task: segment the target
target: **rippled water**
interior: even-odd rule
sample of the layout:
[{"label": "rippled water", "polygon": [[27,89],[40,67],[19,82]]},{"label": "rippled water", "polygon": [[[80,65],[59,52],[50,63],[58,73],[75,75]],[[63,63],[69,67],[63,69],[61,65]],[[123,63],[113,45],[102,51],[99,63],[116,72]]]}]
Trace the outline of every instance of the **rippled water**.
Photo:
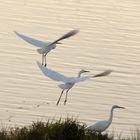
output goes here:
[{"label": "rippled water", "polygon": [[[6,0],[4,1],[0,0],[0,41],[0,99],[0,118],[2,126],[6,126],[25,125],[37,120],[44,120],[62,117],[72,116],[77,118],[88,125],[97,121],[108,117],[110,109],[113,104],[118,104],[127,108],[123,110],[116,109],[114,113],[114,121],[107,131],[112,131],[123,132],[123,134],[129,134],[130,130],[140,128],[140,92],[140,75],[140,55],[140,2],[136,0],[97,0],[89,0],[85,1],[79,0],[53,0],[49,1],[43,0],[38,1],[30,0],[12,0],[14,1]],[[103,77],[77,84],[69,93],[67,106],[63,106],[63,98],[59,107],[55,105],[61,91],[57,86],[58,82],[53,81],[44,76],[36,65],[36,61],[40,61],[41,57],[36,51],[37,48],[27,43],[14,34],[15,30],[28,36],[45,41],[52,41],[72,29],[80,29],[80,32],[75,36],[63,41],[63,44],[58,46],[56,50],[52,51],[48,56],[48,67],[69,76],[74,76],[81,68],[85,68],[91,71],[92,75],[107,69],[112,69],[113,73],[107,77]]]}]

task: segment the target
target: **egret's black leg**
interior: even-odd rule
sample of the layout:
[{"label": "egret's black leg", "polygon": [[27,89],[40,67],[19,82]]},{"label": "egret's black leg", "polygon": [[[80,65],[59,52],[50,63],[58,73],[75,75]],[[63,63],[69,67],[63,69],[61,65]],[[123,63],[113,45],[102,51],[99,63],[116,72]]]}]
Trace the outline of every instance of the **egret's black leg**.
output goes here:
[{"label": "egret's black leg", "polygon": [[66,92],[65,100],[64,101],[64,105],[66,105],[68,93],[69,89],[70,90],[69,88]]},{"label": "egret's black leg", "polygon": [[64,89],[63,89],[57,102],[56,105],[58,105],[61,98],[64,91]]},{"label": "egret's black leg", "polygon": [[44,62],[44,54],[42,54],[42,66]]},{"label": "egret's black leg", "polygon": [[44,64],[45,68],[47,64],[46,59],[46,55],[44,55],[45,65]]}]

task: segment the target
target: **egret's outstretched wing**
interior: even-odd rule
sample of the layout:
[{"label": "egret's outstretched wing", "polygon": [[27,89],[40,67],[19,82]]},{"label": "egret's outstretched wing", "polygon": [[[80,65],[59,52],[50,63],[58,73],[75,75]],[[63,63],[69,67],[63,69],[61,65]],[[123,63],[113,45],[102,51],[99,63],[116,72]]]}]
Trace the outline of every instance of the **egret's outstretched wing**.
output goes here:
[{"label": "egret's outstretched wing", "polygon": [[94,76],[85,76],[83,77],[76,77],[71,79],[70,82],[75,83],[82,82],[87,80],[93,77]]},{"label": "egret's outstretched wing", "polygon": [[92,76],[78,77],[73,79],[74,83],[76,83],[88,80],[88,79],[93,78],[104,76],[110,75],[109,74],[113,71],[111,70],[107,70],[103,72],[95,75],[93,76]]},{"label": "egret's outstretched wing", "polygon": [[53,80],[57,81],[61,81],[65,83],[66,82],[69,80],[69,77],[67,77],[57,72],[47,68],[47,67],[42,66],[38,61],[37,64],[39,68],[40,68],[43,74]]},{"label": "egret's outstretched wing", "polygon": [[15,31],[14,31],[16,35],[23,39],[25,41],[35,46],[43,48],[44,47],[49,44],[51,44],[49,42],[47,43],[33,38],[27,36],[19,33]]},{"label": "egret's outstretched wing", "polygon": [[80,31],[78,30],[73,30],[69,32],[63,35],[63,36],[49,44],[47,47],[57,43],[59,41],[70,37],[78,33]]},{"label": "egret's outstretched wing", "polygon": [[103,72],[95,75],[92,77],[98,77],[105,76],[109,75],[112,71],[113,70],[107,70]]}]

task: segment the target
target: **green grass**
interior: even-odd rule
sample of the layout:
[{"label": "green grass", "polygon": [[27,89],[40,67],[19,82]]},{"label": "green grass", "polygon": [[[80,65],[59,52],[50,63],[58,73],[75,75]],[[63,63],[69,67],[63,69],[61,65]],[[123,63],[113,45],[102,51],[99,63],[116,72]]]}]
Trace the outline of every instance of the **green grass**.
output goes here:
[{"label": "green grass", "polygon": [[[81,123],[77,120],[72,118],[68,118],[64,120],[53,121],[43,122],[36,122],[29,126],[24,127],[20,128],[9,128],[9,130],[4,130],[3,128],[0,132],[0,140],[113,140],[115,139],[107,134],[98,134],[94,132],[86,131],[85,130],[85,125]],[[135,135],[134,133],[130,138],[120,138],[119,136],[118,140],[140,140],[140,134],[138,130]]]}]

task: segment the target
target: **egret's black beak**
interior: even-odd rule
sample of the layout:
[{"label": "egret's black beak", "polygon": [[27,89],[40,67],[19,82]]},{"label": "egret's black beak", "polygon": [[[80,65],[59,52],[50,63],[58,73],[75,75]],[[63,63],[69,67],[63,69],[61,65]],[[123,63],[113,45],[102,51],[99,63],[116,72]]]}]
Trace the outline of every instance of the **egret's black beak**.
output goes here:
[{"label": "egret's black beak", "polygon": [[125,108],[125,107],[118,106],[118,108],[126,109]]},{"label": "egret's black beak", "polygon": [[84,70],[84,72],[89,72],[91,71]]}]

